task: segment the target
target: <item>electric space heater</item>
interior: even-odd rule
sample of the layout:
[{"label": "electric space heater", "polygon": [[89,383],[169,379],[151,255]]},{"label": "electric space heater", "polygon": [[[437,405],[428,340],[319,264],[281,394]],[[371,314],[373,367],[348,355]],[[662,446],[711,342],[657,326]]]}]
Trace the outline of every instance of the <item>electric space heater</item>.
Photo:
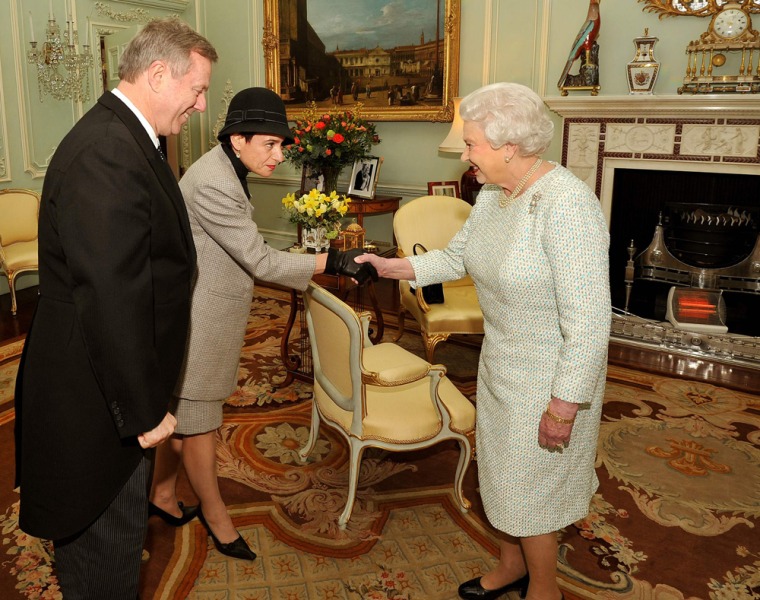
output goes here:
[{"label": "electric space heater", "polygon": [[724,322],[726,310],[725,303],[720,290],[711,290],[696,288],[674,287],[669,290],[666,312],[666,319],[676,328],[692,332],[719,334],[726,333],[728,329]]}]

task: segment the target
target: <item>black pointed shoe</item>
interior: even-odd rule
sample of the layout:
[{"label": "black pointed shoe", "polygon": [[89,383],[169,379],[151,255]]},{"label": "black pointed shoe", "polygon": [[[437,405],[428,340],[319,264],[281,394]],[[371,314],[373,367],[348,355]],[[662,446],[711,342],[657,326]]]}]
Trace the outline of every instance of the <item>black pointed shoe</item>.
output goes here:
[{"label": "black pointed shoe", "polygon": [[511,591],[519,591],[520,598],[525,598],[526,596],[529,583],[529,577],[527,574],[521,578],[500,588],[489,590],[482,587],[481,582],[481,577],[470,580],[460,585],[458,589],[459,597],[465,600],[495,600],[504,594]]},{"label": "black pointed shoe", "polygon": [[199,512],[199,519],[206,529],[218,551],[224,555],[234,558],[253,561],[257,558],[256,553],[251,550],[243,538],[238,531],[238,537],[230,543],[221,543],[216,537],[209,526],[202,512]]},{"label": "black pointed shoe", "polygon": [[253,561],[257,557],[256,553],[251,550],[241,535],[239,535],[237,539],[229,543],[221,543],[209,529],[209,533],[218,551],[223,554],[230,557],[240,559]]},{"label": "black pointed shoe", "polygon": [[182,517],[177,517],[168,513],[151,502],[148,503],[148,512],[149,516],[158,516],[169,525],[176,527],[180,527],[190,521],[198,515],[199,509],[199,505],[186,507],[182,502],[178,502],[178,505],[182,513]]}]

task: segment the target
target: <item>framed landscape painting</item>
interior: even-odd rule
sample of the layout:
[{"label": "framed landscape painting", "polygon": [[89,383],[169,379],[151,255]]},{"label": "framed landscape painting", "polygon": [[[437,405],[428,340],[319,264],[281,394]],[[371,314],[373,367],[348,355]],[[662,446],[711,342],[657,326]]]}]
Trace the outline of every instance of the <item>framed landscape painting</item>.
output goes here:
[{"label": "framed landscape painting", "polygon": [[397,0],[390,3],[385,0],[264,0],[264,33],[262,41],[265,59],[267,87],[278,92],[286,104],[289,120],[299,119],[311,102],[326,110],[349,110],[360,104],[362,117],[376,121],[425,121],[444,122],[453,120],[453,99],[458,93],[461,0]]}]

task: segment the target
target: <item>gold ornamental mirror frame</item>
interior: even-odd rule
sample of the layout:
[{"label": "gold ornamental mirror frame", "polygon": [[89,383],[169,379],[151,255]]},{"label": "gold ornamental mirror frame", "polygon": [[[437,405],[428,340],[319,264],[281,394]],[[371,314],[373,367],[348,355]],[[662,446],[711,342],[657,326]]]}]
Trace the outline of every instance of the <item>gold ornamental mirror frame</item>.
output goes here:
[{"label": "gold ornamental mirror frame", "polygon": [[[351,109],[354,104],[361,103],[361,117],[375,121],[416,121],[451,122],[454,116],[453,99],[458,93],[461,0],[427,0],[437,16],[438,25],[432,21],[430,33],[417,23],[420,39],[386,48],[379,44],[373,48],[348,48],[336,43],[335,50],[329,51],[324,42],[308,21],[309,0],[264,0],[264,31],[262,40],[266,71],[266,86],[279,93],[285,102],[289,121],[301,118],[312,99],[325,112]],[[365,23],[373,24],[368,2],[353,0],[352,7],[361,13],[361,4],[367,4]],[[383,24],[378,19],[377,28],[394,26],[383,14]],[[399,19],[410,18],[400,13]],[[306,40],[298,40],[300,32]],[[307,14],[300,14],[303,6]]]},{"label": "gold ornamental mirror frame", "polygon": [[723,5],[730,3],[738,4],[751,13],[760,13],[760,0],[636,0],[640,3],[647,4],[641,9],[645,12],[654,12],[659,13],[659,19],[676,16],[696,16],[700,17],[711,16],[720,11]]}]

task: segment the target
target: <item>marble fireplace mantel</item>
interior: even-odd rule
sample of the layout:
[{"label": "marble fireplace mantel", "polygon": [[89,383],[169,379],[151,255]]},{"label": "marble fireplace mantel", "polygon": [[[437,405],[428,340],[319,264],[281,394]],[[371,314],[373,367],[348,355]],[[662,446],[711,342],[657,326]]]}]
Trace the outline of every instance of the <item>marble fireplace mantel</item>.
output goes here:
[{"label": "marble fireplace mantel", "polygon": [[562,135],[562,163],[588,184],[597,193],[609,224],[611,212],[614,172],[615,168],[690,171],[704,171],[760,175],[760,98],[753,95],[726,95],[554,97],[545,98],[546,105],[563,118]]},{"label": "marble fireplace mantel", "polygon": [[667,96],[653,95],[603,96],[592,97],[588,96],[547,97],[543,99],[549,108],[564,118],[603,117],[630,117],[628,116],[710,118],[718,115],[724,118],[760,118],[760,96],[748,94],[722,94],[718,95],[690,95],[686,96],[674,95]]}]

